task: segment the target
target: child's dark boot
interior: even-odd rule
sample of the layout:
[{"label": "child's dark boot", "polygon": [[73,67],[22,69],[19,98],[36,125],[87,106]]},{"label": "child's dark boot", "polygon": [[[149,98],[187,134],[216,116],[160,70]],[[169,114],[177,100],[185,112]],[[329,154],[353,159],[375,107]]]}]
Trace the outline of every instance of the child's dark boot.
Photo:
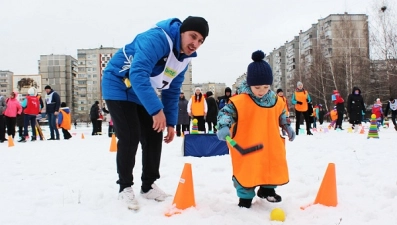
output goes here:
[{"label": "child's dark boot", "polygon": [[252,199],[246,199],[240,198],[239,201],[238,207],[239,205],[239,207],[250,208],[252,203]]},{"label": "child's dark boot", "polygon": [[261,198],[265,199],[270,202],[276,203],[277,202],[281,202],[282,200],[281,196],[277,195],[274,188],[268,188],[260,187],[257,192],[257,196]]}]

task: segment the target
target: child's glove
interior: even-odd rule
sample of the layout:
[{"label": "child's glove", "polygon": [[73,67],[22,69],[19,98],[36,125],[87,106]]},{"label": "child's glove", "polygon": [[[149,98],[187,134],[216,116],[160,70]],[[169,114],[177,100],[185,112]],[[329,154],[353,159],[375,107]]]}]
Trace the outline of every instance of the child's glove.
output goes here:
[{"label": "child's glove", "polygon": [[299,101],[297,101],[297,104],[302,105],[303,103]]},{"label": "child's glove", "polygon": [[227,126],[225,127],[224,127],[217,131],[217,135],[219,140],[226,141],[226,136],[230,136],[231,135],[230,132],[229,128]]},{"label": "child's glove", "polygon": [[287,134],[289,138],[289,141],[293,141],[295,139],[295,135],[296,136],[294,131],[290,125],[288,125],[286,124],[282,126],[282,128]]}]

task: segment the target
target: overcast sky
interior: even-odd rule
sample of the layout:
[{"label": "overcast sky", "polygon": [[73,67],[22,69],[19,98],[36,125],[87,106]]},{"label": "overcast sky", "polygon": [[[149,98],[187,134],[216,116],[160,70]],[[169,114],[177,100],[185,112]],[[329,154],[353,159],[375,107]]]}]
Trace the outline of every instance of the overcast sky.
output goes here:
[{"label": "overcast sky", "polygon": [[345,12],[359,14],[372,14],[373,0],[330,0],[326,1],[318,0],[211,0],[144,0],[140,1],[116,0],[71,0],[65,1],[43,0],[16,0],[10,1],[0,0],[0,70],[11,70],[15,75],[28,74],[38,74],[38,62],[40,55],[55,54],[67,54],[77,58],[77,49],[88,48],[96,48],[102,45],[106,47],[120,47],[132,41],[135,35],[151,27],[160,20],[175,17],[183,20],[190,15],[201,16],[207,19],[210,28],[209,35],[204,43],[198,50],[198,57],[193,60],[193,82],[219,82],[231,85],[235,79],[246,71],[247,66],[251,61],[251,53],[256,50],[261,49],[267,54],[274,49],[293,39],[301,30],[305,31],[314,23],[330,14],[340,14]]}]

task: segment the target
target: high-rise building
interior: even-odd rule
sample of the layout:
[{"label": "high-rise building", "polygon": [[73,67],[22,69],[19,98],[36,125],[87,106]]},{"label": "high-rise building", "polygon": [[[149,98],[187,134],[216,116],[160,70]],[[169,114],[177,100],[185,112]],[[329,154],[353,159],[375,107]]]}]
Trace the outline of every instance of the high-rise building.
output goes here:
[{"label": "high-rise building", "polygon": [[75,80],[74,84],[75,84],[74,90],[75,96],[74,109],[80,120],[87,121],[89,120],[89,111],[92,105],[97,101],[102,102],[102,96],[101,83],[103,71],[113,55],[117,52],[118,48],[108,47],[101,47],[100,48],[88,49],[77,49],[78,63],[78,75]]},{"label": "high-rise building", "polygon": [[299,50],[300,60],[299,58],[300,64],[299,75],[299,79],[297,78],[299,80],[303,81],[306,77],[310,77],[310,72],[307,71],[309,71],[313,61],[313,55],[314,51],[317,46],[317,28],[318,30],[317,24],[312,24],[311,28],[303,32],[301,31],[299,34]]},{"label": "high-rise building", "polygon": [[225,83],[217,83],[210,82],[206,83],[198,83],[192,84],[192,87],[190,91],[191,94],[189,95],[184,94],[186,95],[184,96],[192,96],[195,92],[195,88],[197,87],[201,88],[202,92],[202,94],[204,94],[208,91],[211,91],[213,94],[215,99],[216,98],[225,95],[225,91],[226,85]]},{"label": "high-rise building", "polygon": [[279,88],[285,89],[285,62],[286,56],[285,58],[286,52],[284,44],[283,46],[281,46],[277,49],[272,52],[272,64],[273,82],[272,86],[274,90],[274,91]]},{"label": "high-rise building", "polygon": [[74,104],[74,86],[73,82],[75,77],[77,77],[77,60],[69,55],[56,55],[53,54],[49,55],[41,55],[38,63],[39,67],[39,73],[41,76],[41,92],[45,95],[44,89],[46,85],[50,85],[52,89],[58,93],[60,97],[61,102],[65,102],[71,110],[72,116],[75,116],[73,108]]},{"label": "high-rise building", "polygon": [[284,95],[287,99],[291,99],[294,88],[296,84],[292,81],[295,79],[295,75],[299,73],[298,71],[299,63],[299,36],[295,36],[293,40],[290,41],[285,44],[285,78],[283,83],[283,87],[282,87]]},{"label": "high-rise building", "polygon": [[13,72],[12,72],[8,70],[0,70],[0,95],[3,96],[9,96],[13,90],[12,89],[12,80]]}]

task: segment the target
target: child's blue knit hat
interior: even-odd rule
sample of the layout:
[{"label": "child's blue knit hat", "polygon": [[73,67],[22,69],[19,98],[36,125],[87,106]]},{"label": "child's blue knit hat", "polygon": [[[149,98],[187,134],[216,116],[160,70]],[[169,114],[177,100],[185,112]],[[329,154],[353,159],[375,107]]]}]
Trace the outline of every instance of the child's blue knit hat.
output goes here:
[{"label": "child's blue knit hat", "polygon": [[265,58],[265,54],[260,50],[259,50],[252,53],[252,58],[254,62],[253,62],[248,65],[247,72],[247,82],[248,86],[267,85],[272,85],[273,81],[273,77],[272,70],[270,66],[267,62],[263,60]]}]

